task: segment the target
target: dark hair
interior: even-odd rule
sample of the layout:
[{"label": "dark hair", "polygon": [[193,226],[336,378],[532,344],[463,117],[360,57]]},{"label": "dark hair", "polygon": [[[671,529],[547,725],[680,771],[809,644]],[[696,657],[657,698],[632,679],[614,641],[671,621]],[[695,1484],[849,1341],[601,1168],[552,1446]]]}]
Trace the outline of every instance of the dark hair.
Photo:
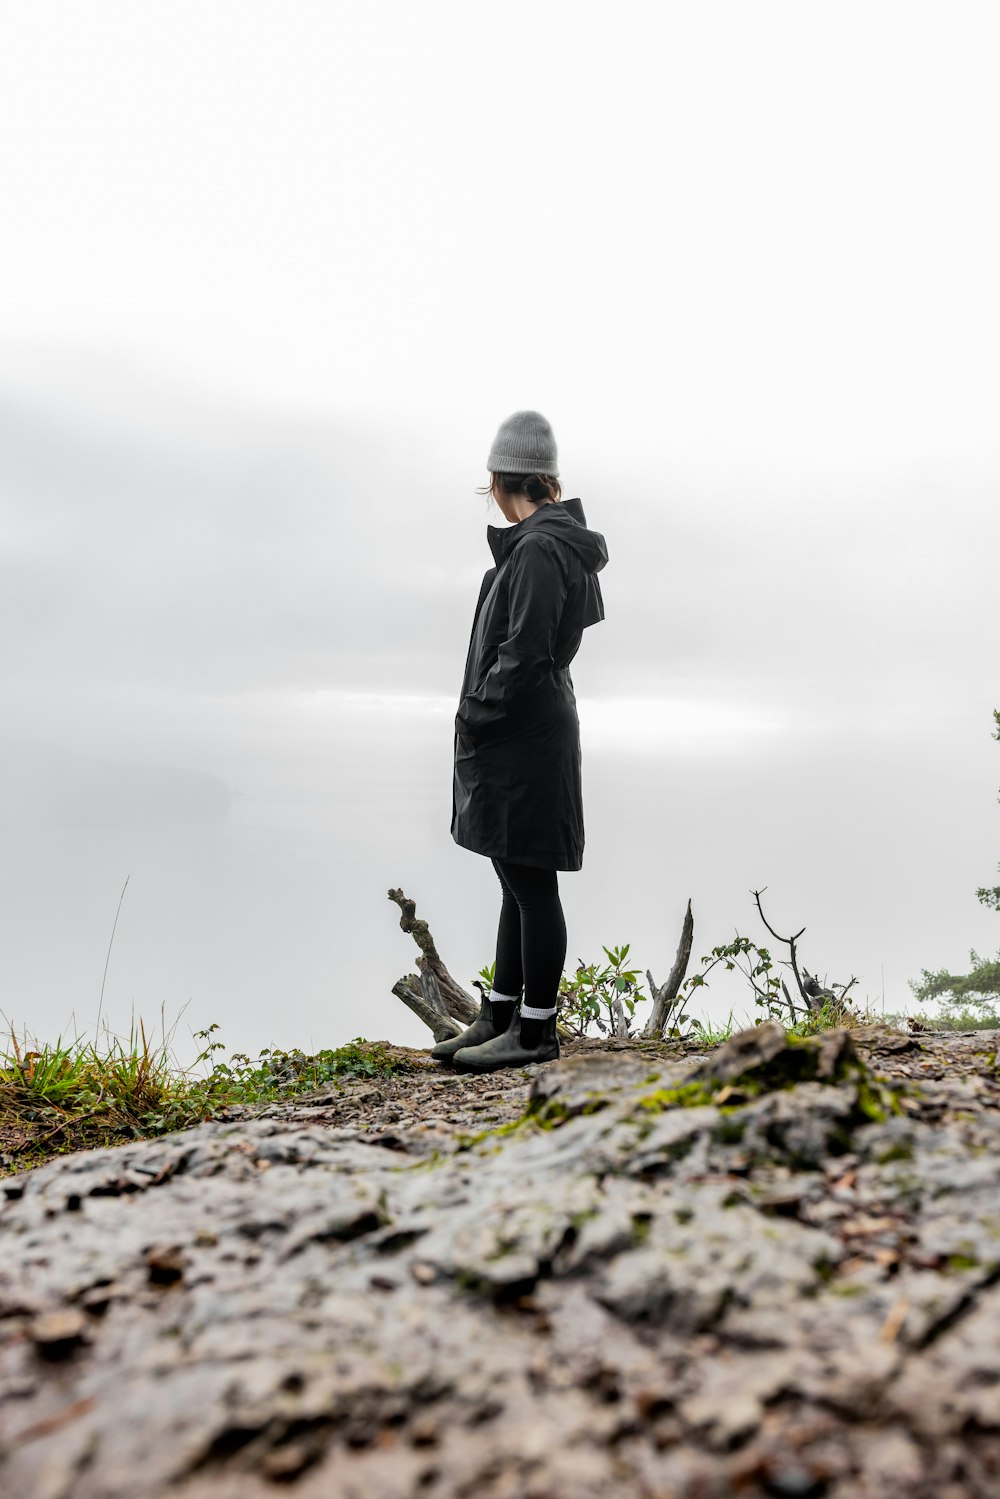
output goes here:
[{"label": "dark hair", "polygon": [[558,501],[561,497],[561,485],[556,477],[544,474],[524,474],[492,473],[490,483],[477,492],[497,498],[499,493],[510,495],[522,493],[535,504]]}]

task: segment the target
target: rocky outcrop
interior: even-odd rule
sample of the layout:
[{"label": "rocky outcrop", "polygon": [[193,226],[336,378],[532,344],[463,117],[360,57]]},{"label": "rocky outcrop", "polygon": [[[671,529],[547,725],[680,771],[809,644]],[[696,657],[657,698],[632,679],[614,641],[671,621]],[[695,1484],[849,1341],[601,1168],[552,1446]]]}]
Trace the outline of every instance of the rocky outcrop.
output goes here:
[{"label": "rocky outcrop", "polygon": [[728,1495],[844,1499],[985,1499],[1000,1492],[1000,1100],[993,1035],[951,1039],[953,1064],[928,1040],[871,1032],[790,1043],[776,1026],[762,1026],[707,1057],[681,1058],[643,1047],[587,1048],[504,1084],[527,1092],[523,1112],[477,1133],[447,1118],[472,1119],[477,1092],[506,1102],[498,1079],[431,1074],[393,1086],[436,1090],[433,1123],[411,1118],[326,1123],[344,1098],[320,1095],[278,1117],[239,1118],[108,1151],[74,1154],[0,1185],[0,1492],[46,1499],[253,1499],[286,1485],[304,1499],[401,1499],[417,1495],[498,1499],[699,1499]]}]

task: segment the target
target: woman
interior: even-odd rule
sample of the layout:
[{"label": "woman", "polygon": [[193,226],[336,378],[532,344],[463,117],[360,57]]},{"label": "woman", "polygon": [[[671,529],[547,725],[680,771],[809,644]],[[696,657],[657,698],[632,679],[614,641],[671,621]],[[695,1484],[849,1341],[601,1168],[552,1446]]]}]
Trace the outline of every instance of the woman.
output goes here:
[{"label": "woman", "polygon": [[561,500],[555,439],[548,421],[537,411],[517,411],[501,425],[488,460],[491,494],[511,526],[486,529],[495,564],[484,577],[476,610],[455,730],[452,835],[459,845],[490,858],[503,887],[493,986],[474,1023],[461,1034],[434,1046],[431,1055],[464,1071],[484,1072],[553,1059],[559,1056],[556,1022],[557,996],[566,953],[566,932],[556,873],[581,869],[584,841],[579,724],[569,665],[578,650],[585,627],[605,618],[597,572],[608,562],[604,536],[587,528],[580,499]]}]

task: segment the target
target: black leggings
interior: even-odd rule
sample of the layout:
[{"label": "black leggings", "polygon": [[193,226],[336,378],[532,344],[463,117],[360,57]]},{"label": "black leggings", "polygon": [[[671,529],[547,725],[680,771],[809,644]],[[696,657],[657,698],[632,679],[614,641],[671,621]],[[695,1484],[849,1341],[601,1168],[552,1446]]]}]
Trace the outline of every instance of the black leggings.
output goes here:
[{"label": "black leggings", "polygon": [[533,1008],[550,1009],[555,1007],[567,949],[566,925],[559,895],[556,870],[518,864],[493,858],[492,862],[503,887],[503,898],[498,931],[494,987],[496,993],[517,996],[524,987],[524,1003]]}]

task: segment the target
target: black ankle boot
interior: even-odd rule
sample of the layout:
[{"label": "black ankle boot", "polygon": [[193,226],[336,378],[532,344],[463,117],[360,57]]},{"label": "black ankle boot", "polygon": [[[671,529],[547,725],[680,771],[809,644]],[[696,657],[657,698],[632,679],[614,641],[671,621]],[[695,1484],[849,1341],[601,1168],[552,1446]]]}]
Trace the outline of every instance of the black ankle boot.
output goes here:
[{"label": "black ankle boot", "polygon": [[474,1022],[460,1034],[438,1043],[432,1048],[430,1055],[437,1060],[450,1061],[456,1052],[463,1047],[476,1046],[506,1031],[516,1007],[513,1002],[494,1002],[484,997],[481,1001],[480,1013]]},{"label": "black ankle boot", "polygon": [[522,1014],[520,1018],[520,1043],[522,1047],[529,1049],[536,1049],[545,1043],[550,1031],[554,1037],[555,1031],[555,1016],[540,1018],[533,1018],[527,1017]]},{"label": "black ankle boot", "polygon": [[560,1054],[555,1014],[543,1020],[524,1019],[516,1009],[506,1031],[477,1045],[465,1045],[452,1054],[452,1063],[457,1071],[483,1073],[506,1067],[524,1066],[557,1059]]}]

